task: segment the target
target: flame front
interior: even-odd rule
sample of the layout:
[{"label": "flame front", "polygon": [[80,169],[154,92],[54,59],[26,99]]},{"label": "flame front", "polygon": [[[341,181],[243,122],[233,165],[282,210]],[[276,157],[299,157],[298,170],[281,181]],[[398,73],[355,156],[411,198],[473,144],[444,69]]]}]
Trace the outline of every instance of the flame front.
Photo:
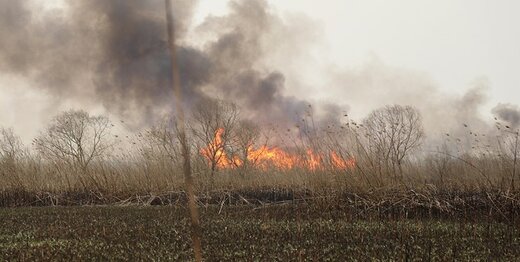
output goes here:
[{"label": "flame front", "polygon": [[[247,163],[251,166],[262,169],[275,168],[285,170],[289,170],[295,168],[301,168],[313,171],[325,169],[328,167],[338,170],[343,170],[353,168],[356,164],[355,158],[350,157],[346,158],[342,157],[336,152],[331,150],[327,158],[322,154],[314,152],[312,149],[307,149],[304,154],[289,153],[278,147],[268,147],[264,145],[256,149],[251,145],[247,150]],[[204,148],[200,150],[201,155],[204,156],[210,165],[214,163],[217,168],[221,169],[234,168],[243,166],[245,161],[238,156],[228,156],[225,149],[225,143],[223,137],[225,130],[220,127],[215,133],[213,141]]]},{"label": "flame front", "polygon": [[219,128],[215,133],[213,141],[209,144],[208,144],[206,148],[201,149],[200,153],[210,162],[210,165],[214,160],[216,167],[221,168],[228,168],[233,166],[233,161],[229,159],[225,151],[224,144],[223,135],[225,131],[223,128]]},{"label": "flame front", "polygon": [[339,169],[347,169],[355,167],[356,163],[356,162],[354,158],[349,158],[345,160],[345,159],[339,156],[336,152],[332,151],[331,150],[330,157],[332,166]]}]

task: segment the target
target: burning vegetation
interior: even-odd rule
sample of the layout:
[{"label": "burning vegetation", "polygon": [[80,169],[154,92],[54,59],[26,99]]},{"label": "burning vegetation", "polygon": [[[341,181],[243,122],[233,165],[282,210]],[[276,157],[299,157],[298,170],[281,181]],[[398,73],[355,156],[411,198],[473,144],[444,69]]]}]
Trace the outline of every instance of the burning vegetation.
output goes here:
[{"label": "burning vegetation", "polygon": [[298,153],[292,153],[284,150],[278,147],[269,147],[265,145],[256,148],[251,145],[247,148],[244,160],[237,155],[226,153],[225,142],[222,137],[225,132],[224,128],[219,128],[215,133],[214,139],[204,148],[200,149],[200,154],[205,157],[211,165],[212,159],[216,159],[216,166],[221,169],[235,168],[243,166],[246,161],[252,166],[257,168],[264,169],[274,168],[284,170],[299,168],[313,171],[331,168],[339,170],[353,168],[356,163],[354,158],[350,157],[345,159],[333,150],[328,154],[320,154],[311,149],[306,149],[304,154]]},{"label": "burning vegetation", "polygon": [[[32,142],[32,148],[26,147],[12,129],[0,128],[0,207],[39,205],[131,204],[176,206],[186,200],[192,225],[191,233],[196,261],[202,261],[200,234],[204,228],[206,236],[204,243],[227,256],[220,260],[230,260],[229,244],[244,243],[237,255],[273,244],[273,250],[263,249],[264,254],[282,253],[290,258],[326,260],[311,253],[353,251],[340,245],[359,238],[359,257],[366,259],[367,252],[381,253],[366,243],[381,247],[399,243],[405,260],[414,259],[408,255],[425,252],[421,259],[431,261],[431,252],[440,254],[438,260],[447,260],[448,248],[456,261],[459,242],[446,242],[446,228],[435,226],[441,233],[437,246],[429,240],[431,230],[422,237],[412,230],[399,230],[406,238],[391,233],[389,241],[362,230],[381,227],[361,224],[343,233],[345,219],[376,218],[404,219],[415,218],[443,218],[471,220],[471,216],[498,221],[499,236],[484,228],[461,229],[458,235],[480,238],[486,234],[484,244],[500,242],[504,248],[495,252],[518,257],[520,200],[520,107],[510,104],[500,104],[493,109],[496,130],[492,130],[474,114],[484,99],[477,87],[460,98],[447,99],[428,82],[418,89],[414,81],[388,74],[386,67],[369,66],[367,70],[347,71],[336,77],[351,98],[368,90],[371,101],[378,92],[385,103],[410,102],[422,108],[432,127],[440,122],[457,125],[437,143],[424,146],[425,130],[419,109],[405,105],[388,105],[375,109],[360,122],[353,122],[338,104],[318,104],[316,111],[304,97],[290,95],[286,83],[286,73],[270,66],[266,61],[277,61],[275,54],[286,50],[273,50],[283,41],[295,41],[284,46],[308,51],[302,45],[310,39],[298,37],[307,26],[298,19],[293,24],[273,13],[267,0],[231,0],[227,15],[207,18],[202,24],[194,25],[191,20],[196,1],[166,1],[166,21],[162,1],[124,0],[65,1],[67,10],[44,15],[29,1],[0,0],[0,73],[22,77],[53,98],[93,106],[99,103],[112,116],[124,118],[119,129],[104,115],[94,116],[85,111],[70,110],[56,115]],[[35,242],[35,234],[47,231],[34,229],[25,234],[0,227],[0,247],[7,249],[0,257],[30,259],[35,257],[20,255],[29,252],[44,254],[43,248],[72,248],[80,242],[67,243],[68,236],[57,236],[48,242]],[[164,250],[168,261],[175,247],[190,251],[171,230],[171,212],[160,212],[169,217],[159,224],[155,218],[143,219],[166,231],[139,230],[168,237],[165,241],[154,241],[148,251]],[[116,230],[114,226],[99,225],[102,234],[86,234],[86,252],[92,251],[92,235],[110,240],[95,247],[105,251],[135,242],[135,227],[142,229],[142,219],[131,218],[135,225],[120,222],[131,240],[114,246],[105,228]],[[479,259],[492,249],[476,241],[464,241],[478,244],[467,251]],[[0,221],[13,222],[11,210],[0,210]],[[189,42],[191,29],[200,33],[201,43]],[[198,206],[204,206],[203,215],[214,215],[199,221]],[[22,209],[23,218],[50,218],[54,216],[26,215]],[[105,220],[82,216],[88,223]],[[421,91],[408,92],[400,86],[409,86]],[[176,110],[172,110],[172,97],[176,95]],[[388,98],[403,93],[406,99]],[[398,247],[390,246],[391,254],[395,256]],[[507,229],[510,233],[507,246],[504,239]],[[285,244],[292,253],[278,249]],[[243,219],[249,211],[251,221]],[[306,221],[310,215],[320,219]],[[175,245],[166,250],[164,243]],[[474,248],[485,252],[475,255]],[[272,236],[284,237],[273,242]],[[301,81],[287,81],[292,86]],[[428,94],[427,101],[418,100]],[[119,238],[121,232],[111,232]],[[216,99],[224,95],[227,100]]]}]

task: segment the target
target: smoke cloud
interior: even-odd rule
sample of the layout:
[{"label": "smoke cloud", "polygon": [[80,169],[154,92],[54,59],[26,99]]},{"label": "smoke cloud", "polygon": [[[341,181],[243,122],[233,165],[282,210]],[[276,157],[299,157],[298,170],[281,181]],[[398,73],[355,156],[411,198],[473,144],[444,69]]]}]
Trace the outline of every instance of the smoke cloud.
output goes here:
[{"label": "smoke cloud", "polygon": [[[67,12],[56,12],[40,16],[28,1],[18,1],[0,0],[0,70],[30,78],[38,83],[38,88],[43,88],[58,96],[98,100],[110,111],[138,126],[153,120],[163,113],[172,109],[173,94],[170,81],[170,63],[166,35],[165,9],[163,1],[119,0],[68,1]],[[284,96],[285,76],[278,71],[262,68],[258,65],[265,52],[262,38],[278,20],[269,11],[266,1],[231,1],[230,14],[223,17],[209,17],[197,30],[210,30],[216,34],[215,40],[208,42],[202,49],[181,43],[190,24],[196,1],[174,1],[174,16],[176,27],[178,60],[185,102],[189,106],[209,96],[222,96],[239,104],[248,116],[264,121],[282,122],[300,115],[308,103],[297,98]]]},{"label": "smoke cloud", "polygon": [[482,120],[481,109],[488,100],[486,93],[490,84],[484,79],[477,79],[470,84],[466,92],[460,95],[449,94],[442,91],[436,83],[426,74],[412,70],[388,66],[375,57],[358,68],[352,69],[332,69],[327,86],[330,86],[330,99],[341,98],[351,107],[351,114],[355,117],[362,117],[374,109],[384,105],[400,104],[413,106],[419,110],[423,117],[424,126],[428,135],[434,137],[448,132],[455,136],[461,136],[469,132],[465,125],[474,130],[481,130],[486,131],[490,128],[487,121]]},{"label": "smoke cloud", "polygon": [[516,105],[508,104],[498,104],[497,106],[492,109],[492,113],[496,115],[499,119],[511,125],[512,128],[516,128],[520,127],[520,107]]},{"label": "smoke cloud", "polygon": [[[468,132],[466,126],[475,129],[488,129],[486,122],[481,120],[479,109],[486,101],[485,91],[488,85],[485,80],[479,80],[472,84],[466,93],[458,97],[442,92],[427,75],[408,70],[390,67],[377,60],[371,61],[359,68],[342,70],[331,68],[326,85],[331,100],[309,107],[310,102],[300,97],[288,95],[288,84],[302,83],[299,79],[290,79],[284,70],[267,65],[265,58],[278,53],[277,46],[281,46],[284,51],[303,52],[310,39],[298,39],[307,24],[299,20],[297,28],[289,25],[273,12],[265,0],[232,0],[229,5],[229,13],[220,17],[210,16],[194,29],[191,20],[198,1],[176,0],[174,4],[178,59],[185,104],[190,106],[209,98],[221,98],[235,102],[241,107],[244,115],[263,123],[274,123],[285,127],[292,126],[310,111],[314,111],[318,123],[338,124],[346,109],[366,113],[385,104],[412,105],[420,110],[428,133],[452,132],[461,136]],[[168,50],[164,1],[122,0],[95,0],[83,1],[67,0],[65,10],[40,13],[30,1],[0,0],[0,72],[20,76],[33,82],[36,89],[44,91],[59,100],[65,98],[92,104],[99,104],[134,127],[148,124],[174,108],[170,74],[171,68]],[[492,112],[517,127],[519,123],[519,108],[511,105],[498,105]],[[190,30],[194,30],[204,41],[198,46],[187,41]]]}]

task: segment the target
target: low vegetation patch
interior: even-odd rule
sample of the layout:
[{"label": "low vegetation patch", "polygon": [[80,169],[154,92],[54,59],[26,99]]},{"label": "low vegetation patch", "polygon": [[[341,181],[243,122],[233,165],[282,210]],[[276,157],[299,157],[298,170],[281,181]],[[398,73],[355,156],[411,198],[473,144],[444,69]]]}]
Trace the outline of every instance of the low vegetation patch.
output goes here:
[{"label": "low vegetation patch", "polygon": [[[204,257],[209,261],[238,260],[301,261],[346,260],[364,260],[368,258],[386,260],[428,260],[432,261],[461,260],[473,261],[484,260],[512,260],[520,255],[520,231],[517,226],[491,221],[481,221],[465,222],[452,220],[408,219],[352,219],[346,210],[338,209],[319,210],[315,207],[291,205],[279,205],[261,208],[243,207],[210,207],[202,209],[203,241]],[[185,217],[185,210],[179,207],[57,207],[0,209],[0,244],[1,248],[0,259],[9,261],[60,260],[105,260],[116,261],[139,260],[190,260],[192,256],[191,244],[188,230],[190,222]]]}]

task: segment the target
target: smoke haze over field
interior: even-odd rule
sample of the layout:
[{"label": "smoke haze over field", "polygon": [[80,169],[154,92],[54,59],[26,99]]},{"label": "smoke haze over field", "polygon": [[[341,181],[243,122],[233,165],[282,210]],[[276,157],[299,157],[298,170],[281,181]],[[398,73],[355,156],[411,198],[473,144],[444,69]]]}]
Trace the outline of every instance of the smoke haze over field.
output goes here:
[{"label": "smoke haze over field", "polygon": [[[208,16],[199,24],[193,24],[193,18],[197,9],[197,1],[179,0],[174,2],[174,15],[176,26],[178,59],[185,102],[188,107],[208,98],[223,98],[240,104],[244,115],[259,122],[291,126],[303,116],[312,104],[318,121],[337,122],[344,111],[351,111],[359,118],[371,110],[386,104],[401,104],[416,106],[424,117],[426,129],[432,133],[451,132],[462,133],[462,122],[478,129],[489,128],[478,112],[485,102],[489,83],[484,79],[477,80],[460,95],[447,94],[426,74],[390,66],[375,58],[360,67],[347,69],[329,66],[323,71],[313,67],[311,57],[307,52],[320,40],[319,27],[310,27],[313,20],[303,15],[283,16],[275,11],[269,2],[262,0],[230,0],[228,13],[220,16]],[[52,103],[31,110],[15,108],[16,120],[0,117],[2,121],[18,125],[24,129],[36,129],[58,110],[74,105],[98,112],[106,112],[129,123],[131,128],[146,126],[173,108],[169,57],[166,36],[164,1],[118,0],[65,1],[66,8],[40,13],[33,1],[0,0],[0,78],[24,91],[9,92],[13,97],[23,93],[27,96],[44,97]],[[492,113],[518,127],[519,109],[514,105],[498,105]],[[299,73],[294,61],[298,61],[304,74],[319,75],[322,82],[316,96],[317,89],[311,89]]]}]

